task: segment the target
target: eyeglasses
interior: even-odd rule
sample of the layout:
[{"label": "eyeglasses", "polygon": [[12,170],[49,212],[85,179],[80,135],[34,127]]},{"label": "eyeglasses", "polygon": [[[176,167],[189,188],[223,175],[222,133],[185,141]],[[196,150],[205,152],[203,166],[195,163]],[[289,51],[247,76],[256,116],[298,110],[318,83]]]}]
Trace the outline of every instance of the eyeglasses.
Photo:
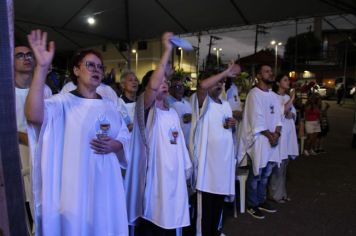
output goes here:
[{"label": "eyeglasses", "polygon": [[184,85],[172,85],[169,87],[176,89],[183,89],[184,87]]},{"label": "eyeglasses", "polygon": [[23,53],[25,52],[18,52],[20,53],[16,53],[15,56],[16,59],[24,60],[25,59],[33,59],[33,53],[31,52]]},{"label": "eyeglasses", "polygon": [[86,61],[85,66],[86,64],[86,67],[89,72],[93,72],[97,71],[101,73],[105,72],[104,71],[104,65],[102,64],[95,64],[95,63],[90,61]]}]

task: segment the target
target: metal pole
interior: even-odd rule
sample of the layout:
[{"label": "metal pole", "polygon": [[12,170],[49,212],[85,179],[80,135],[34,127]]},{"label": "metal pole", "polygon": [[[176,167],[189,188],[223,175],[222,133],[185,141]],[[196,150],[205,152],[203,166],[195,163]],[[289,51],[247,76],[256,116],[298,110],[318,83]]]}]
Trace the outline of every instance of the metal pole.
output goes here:
[{"label": "metal pole", "polygon": [[277,74],[277,65],[278,61],[277,63],[278,55],[278,45],[276,42],[275,49],[275,69],[274,72],[276,76]]},{"label": "metal pole", "polygon": [[3,0],[0,5],[0,27],[2,33],[0,43],[0,107],[0,235],[8,236],[13,235],[28,235],[25,208],[25,202],[23,192],[23,181],[21,172],[16,121],[14,83],[14,54],[14,36],[13,31],[14,27],[13,14],[13,0]]}]

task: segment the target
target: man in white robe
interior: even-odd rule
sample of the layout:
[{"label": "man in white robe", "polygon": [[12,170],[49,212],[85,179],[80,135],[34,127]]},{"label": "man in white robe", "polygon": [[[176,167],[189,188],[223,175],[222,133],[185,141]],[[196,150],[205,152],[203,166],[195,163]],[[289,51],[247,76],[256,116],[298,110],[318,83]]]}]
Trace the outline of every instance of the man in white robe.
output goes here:
[{"label": "man in white robe", "polygon": [[269,89],[274,80],[271,67],[267,65],[260,65],[257,69],[257,76],[258,82],[256,86],[250,90],[246,99],[243,117],[238,137],[238,160],[241,166],[243,160],[248,159],[250,166],[249,175],[247,181],[247,212],[257,219],[264,219],[264,215],[261,211],[272,213],[277,211],[271,205],[266,202],[266,197],[267,183],[273,167],[276,163],[280,163],[280,157],[278,148],[276,148],[281,131],[281,114],[280,103],[277,99],[276,94]]},{"label": "man in white robe", "polygon": [[175,109],[180,119],[180,123],[184,134],[186,144],[188,145],[189,143],[189,139],[191,124],[192,108],[190,102],[184,98],[185,87],[184,86],[183,80],[181,78],[173,77],[170,81],[170,90],[169,88],[170,96],[168,97],[168,101],[171,107]]},{"label": "man in white robe", "polygon": [[[25,106],[25,102],[28,94],[33,75],[35,63],[35,60],[31,49],[26,46],[17,46],[14,53],[15,55],[14,66],[15,64],[15,80],[16,112],[16,119],[18,132],[20,157],[21,159],[22,175],[23,175],[27,206],[31,205],[31,210],[33,209],[32,204],[31,182],[30,167],[30,159],[28,138],[27,129],[27,123],[24,111]],[[44,98],[51,97],[52,93],[49,87],[45,85],[44,94]]]},{"label": "man in white robe", "polygon": [[219,226],[225,197],[235,195],[235,153],[233,141],[233,129],[236,125],[236,121],[232,116],[232,112],[229,103],[219,98],[223,89],[223,78],[233,76],[240,72],[240,66],[235,64],[230,64],[226,70],[218,74],[210,76],[204,76],[206,79],[200,81],[197,92],[191,96],[192,110],[192,126],[190,140],[190,152],[193,163],[194,171],[192,185],[197,191],[197,208],[196,235],[219,235]]}]

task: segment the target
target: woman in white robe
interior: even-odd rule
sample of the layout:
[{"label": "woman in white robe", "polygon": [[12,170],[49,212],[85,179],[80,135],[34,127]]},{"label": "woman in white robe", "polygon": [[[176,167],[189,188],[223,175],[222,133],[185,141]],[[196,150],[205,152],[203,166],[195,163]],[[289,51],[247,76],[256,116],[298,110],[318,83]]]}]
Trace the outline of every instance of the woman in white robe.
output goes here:
[{"label": "woman in white robe", "polygon": [[137,98],[136,110],[132,135],[134,145],[131,151],[131,161],[127,169],[125,179],[125,185],[127,196],[127,203],[129,223],[138,227],[134,230],[140,235],[176,235],[176,229],[190,225],[187,187],[186,180],[190,175],[192,167],[190,160],[188,151],[185,144],[184,137],[180,124],[178,115],[175,110],[169,107],[166,99],[168,95],[168,85],[165,74],[165,69],[171,56],[172,46],[170,40],[172,33],[165,33],[162,38],[162,42],[165,49],[159,65],[152,75],[145,76],[142,82],[145,88],[144,93]]},{"label": "woman in white robe", "polygon": [[[83,51],[74,58],[73,73],[78,83],[77,89],[69,93],[59,94],[44,101],[42,92],[48,67],[51,63],[54,53],[54,45],[52,41],[47,49],[46,34],[39,30],[32,31],[28,38],[31,46],[35,54],[37,63],[33,80],[26,103],[25,113],[31,127],[31,145],[35,150],[34,157],[32,161],[33,171],[33,186],[35,206],[35,213],[36,235],[81,235],[85,236],[96,235],[108,235],[124,236],[128,235],[128,228],[124,189],[119,165],[128,165],[123,153],[128,142],[128,130],[119,113],[116,106],[110,100],[104,99],[96,93],[96,89],[100,84],[103,77],[103,67],[100,55],[92,50]],[[38,137],[35,136],[36,127],[40,129]]]},{"label": "woman in white robe", "polygon": [[279,146],[278,147],[280,154],[281,162],[280,166],[275,166],[272,172],[270,179],[268,190],[269,195],[269,199],[270,199],[276,202],[283,203],[290,200],[287,193],[287,186],[286,179],[287,169],[289,158],[294,159],[299,155],[298,144],[295,125],[296,115],[296,111],[293,105],[295,94],[294,89],[289,96],[286,92],[290,86],[290,82],[288,76],[283,74],[276,77],[274,86],[272,90],[276,93],[281,105],[282,115],[282,128]]}]

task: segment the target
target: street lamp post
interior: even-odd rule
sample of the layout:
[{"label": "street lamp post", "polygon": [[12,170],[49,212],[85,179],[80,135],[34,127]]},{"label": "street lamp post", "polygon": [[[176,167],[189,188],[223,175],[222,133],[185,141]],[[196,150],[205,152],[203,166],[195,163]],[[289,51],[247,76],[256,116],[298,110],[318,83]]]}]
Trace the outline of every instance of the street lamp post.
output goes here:
[{"label": "street lamp post", "polygon": [[219,52],[223,51],[222,50],[222,48],[213,48],[214,51],[216,51],[217,65],[218,68],[219,66]]},{"label": "street lamp post", "polygon": [[278,57],[278,46],[281,46],[282,44],[282,42],[278,42],[278,44],[274,39],[270,44],[275,46],[275,65],[274,72],[276,76],[277,72],[277,64],[278,62],[277,63]]},{"label": "street lamp post", "polygon": [[183,66],[183,50],[180,46],[178,49],[180,51],[180,55],[179,68],[180,70]]},{"label": "street lamp post", "polygon": [[132,52],[133,53],[135,54],[135,72],[137,75],[138,71],[138,54],[137,50],[133,49]]}]

